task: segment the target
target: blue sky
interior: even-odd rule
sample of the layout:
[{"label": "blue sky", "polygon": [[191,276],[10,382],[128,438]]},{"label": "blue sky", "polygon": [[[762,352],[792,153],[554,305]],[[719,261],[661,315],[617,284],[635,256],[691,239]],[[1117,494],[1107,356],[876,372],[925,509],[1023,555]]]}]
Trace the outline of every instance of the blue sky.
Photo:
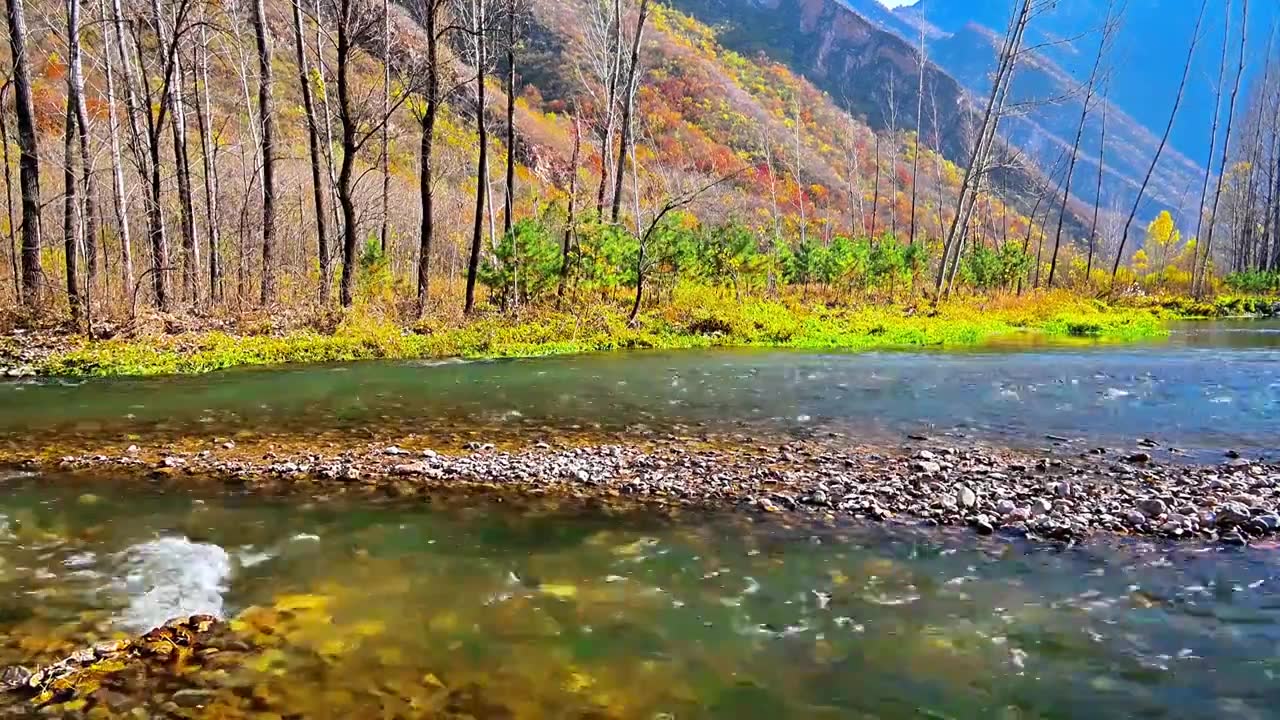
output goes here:
[{"label": "blue sky", "polygon": [[884,4],[890,7],[895,7],[905,5],[913,4],[916,0],[879,0]]}]

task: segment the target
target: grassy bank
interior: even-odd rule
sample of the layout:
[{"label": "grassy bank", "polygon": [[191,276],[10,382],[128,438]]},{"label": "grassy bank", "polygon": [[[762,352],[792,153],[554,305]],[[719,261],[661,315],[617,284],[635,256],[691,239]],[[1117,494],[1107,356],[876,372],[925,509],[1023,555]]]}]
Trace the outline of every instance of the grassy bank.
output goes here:
[{"label": "grassy bank", "polygon": [[302,330],[260,335],[201,332],[98,340],[72,339],[35,365],[38,373],[61,376],[109,376],[201,373],[239,366],[383,359],[524,357],[641,348],[766,347],[855,350],[973,345],[1016,334],[1126,341],[1162,336],[1166,319],[1194,314],[1176,306],[1121,307],[1061,294],[962,300],[939,305],[831,307],[799,298],[786,300],[736,299],[726,293],[692,290],[681,292],[658,309],[643,314],[636,325],[628,325],[624,309],[612,303],[588,305],[571,311],[529,310],[518,319],[497,315],[407,329],[377,318],[350,316],[331,333]]}]

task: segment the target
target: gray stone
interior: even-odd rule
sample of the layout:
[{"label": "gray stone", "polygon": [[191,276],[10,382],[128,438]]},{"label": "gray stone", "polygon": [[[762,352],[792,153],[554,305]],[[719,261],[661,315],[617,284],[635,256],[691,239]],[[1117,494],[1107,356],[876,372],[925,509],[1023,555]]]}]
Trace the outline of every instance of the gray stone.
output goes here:
[{"label": "gray stone", "polygon": [[393,474],[399,476],[407,476],[424,475],[431,469],[425,462],[414,462],[395,466],[392,471]]},{"label": "gray stone", "polygon": [[1138,502],[1137,508],[1145,515],[1154,518],[1166,514],[1168,510],[1166,503],[1158,498],[1148,498]]},{"label": "gray stone", "polygon": [[1274,533],[1280,530],[1280,514],[1273,513],[1269,513],[1253,519],[1253,522],[1257,523],[1266,533]]},{"label": "gray stone", "polygon": [[1031,512],[1037,516],[1048,514],[1052,509],[1052,505],[1047,499],[1041,498],[1036,498],[1031,505]]},{"label": "gray stone", "polygon": [[1126,524],[1132,528],[1137,528],[1146,524],[1147,520],[1147,516],[1141,512],[1135,510],[1131,510],[1126,512],[1123,518]]},{"label": "gray stone", "polygon": [[1007,516],[1015,510],[1017,506],[1013,501],[1007,499],[1003,499],[996,503],[996,512],[1002,517]]},{"label": "gray stone", "polygon": [[958,505],[965,508],[973,508],[977,503],[978,499],[976,494],[972,489],[965,485],[960,485],[956,487],[956,500]]},{"label": "gray stone", "polygon": [[1218,508],[1215,514],[1215,525],[1219,527],[1226,528],[1234,527],[1249,521],[1251,517],[1251,513],[1247,507],[1239,503],[1233,503],[1229,502]]},{"label": "gray stone", "polygon": [[383,454],[391,456],[403,456],[411,454],[408,450],[395,446],[391,446],[383,449]]},{"label": "gray stone", "polygon": [[927,474],[938,474],[941,470],[941,465],[937,462],[925,460],[912,462],[912,469],[917,472]]}]

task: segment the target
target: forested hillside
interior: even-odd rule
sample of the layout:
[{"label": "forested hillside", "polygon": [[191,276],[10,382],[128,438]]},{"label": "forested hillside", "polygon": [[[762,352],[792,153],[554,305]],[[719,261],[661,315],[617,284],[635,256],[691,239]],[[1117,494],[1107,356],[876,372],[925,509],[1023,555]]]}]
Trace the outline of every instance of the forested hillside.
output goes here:
[{"label": "forested hillside", "polygon": [[[910,44],[823,0],[679,0],[674,7],[649,0],[326,0],[212,4],[197,0],[83,4],[14,1],[9,12],[11,80],[4,85],[3,139],[6,156],[6,260],[0,288],[16,319],[68,319],[76,326],[154,309],[179,317],[270,310],[275,322],[353,306],[408,322],[492,309],[508,312],[569,297],[624,298],[632,319],[685,284],[730,288],[736,293],[820,290],[834,301],[970,289],[1017,291],[1044,285],[1099,286],[1112,256],[1111,287],[1153,277],[1161,287],[1194,275],[1194,243],[1157,238],[1147,213],[1126,225],[1062,194],[1060,169],[1041,169],[999,138],[1010,73],[996,75],[995,106],[965,91]],[[1239,221],[1230,236],[1260,260],[1233,269],[1268,265],[1274,253],[1273,198],[1252,178],[1239,193],[1256,195],[1267,220],[1255,236]],[[1159,264],[1122,269],[1136,249],[1159,240]],[[1261,143],[1271,96],[1259,98],[1256,133]],[[729,17],[766,23],[751,31]]]}]

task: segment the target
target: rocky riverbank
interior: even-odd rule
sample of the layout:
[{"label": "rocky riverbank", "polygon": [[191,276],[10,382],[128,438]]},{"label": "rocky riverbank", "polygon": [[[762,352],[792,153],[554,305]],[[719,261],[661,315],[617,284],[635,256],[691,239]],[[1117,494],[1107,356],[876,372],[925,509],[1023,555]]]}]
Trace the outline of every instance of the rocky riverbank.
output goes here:
[{"label": "rocky riverbank", "polygon": [[446,494],[549,496],[580,500],[802,516],[829,522],[853,520],[970,527],[980,534],[1007,533],[1048,540],[1079,541],[1099,533],[1146,536],[1244,545],[1280,534],[1280,466],[1234,456],[1217,466],[1166,464],[1153,459],[1154,448],[1128,452],[1097,450],[1076,455],[1036,454],[916,439],[896,447],[851,447],[818,440],[752,445],[670,438],[633,445],[595,444],[573,447],[539,443],[525,448],[499,449],[490,444],[470,441],[460,453],[443,453],[421,446],[421,439],[399,445],[353,445],[321,453],[236,445],[226,440],[201,449],[167,447],[38,459],[0,458],[31,470],[141,477],[154,482],[188,483],[215,482],[263,493],[304,493],[318,498],[363,493],[409,498]]}]

